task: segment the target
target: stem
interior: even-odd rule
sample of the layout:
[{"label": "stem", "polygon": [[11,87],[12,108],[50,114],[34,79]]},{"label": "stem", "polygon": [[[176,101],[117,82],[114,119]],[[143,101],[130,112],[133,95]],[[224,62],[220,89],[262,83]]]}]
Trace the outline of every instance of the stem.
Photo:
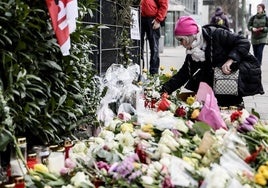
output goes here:
[{"label": "stem", "polygon": [[245,134],[239,134],[243,137],[244,137],[249,140],[259,145],[260,143],[260,142],[249,136]]},{"label": "stem", "polygon": [[26,168],[28,173],[30,173],[30,170],[27,165],[26,160],[22,154],[21,150],[18,145],[16,137],[12,135],[13,140],[15,149],[16,151],[16,153],[19,159],[21,159],[23,163]]}]

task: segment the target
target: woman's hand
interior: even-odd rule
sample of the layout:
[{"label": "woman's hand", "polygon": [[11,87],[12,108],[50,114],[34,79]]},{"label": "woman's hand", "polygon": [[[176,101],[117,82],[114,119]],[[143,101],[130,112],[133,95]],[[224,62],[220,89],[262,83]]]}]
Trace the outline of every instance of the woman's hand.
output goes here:
[{"label": "woman's hand", "polygon": [[157,20],[154,19],[152,22],[153,26],[153,29],[157,29],[160,28],[161,25],[160,24]]},{"label": "woman's hand", "polygon": [[223,73],[229,75],[227,74],[231,74],[231,70],[232,72],[231,67],[231,66],[233,62],[233,61],[234,60],[231,59],[227,60],[225,64],[221,67],[223,72]]}]

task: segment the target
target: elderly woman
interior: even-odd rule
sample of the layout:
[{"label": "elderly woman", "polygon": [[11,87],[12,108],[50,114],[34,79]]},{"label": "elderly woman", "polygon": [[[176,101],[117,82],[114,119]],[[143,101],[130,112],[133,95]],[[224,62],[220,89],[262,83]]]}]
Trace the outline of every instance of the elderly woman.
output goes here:
[{"label": "elderly woman", "polygon": [[185,84],[185,88],[196,92],[200,82],[205,82],[213,88],[213,71],[215,67],[220,67],[223,73],[228,75],[239,68],[239,74],[238,87],[239,91],[238,95],[215,95],[219,106],[233,106],[244,107],[243,100],[243,96],[246,96],[264,93],[261,81],[261,70],[256,58],[249,53],[250,48],[250,44],[248,40],[242,36],[231,32],[228,30],[219,26],[213,25],[206,25],[202,27],[197,24],[194,19],[188,16],[181,16],[177,22],[174,33],[176,38],[182,46],[186,48],[186,57],[184,63],[178,72],[168,81],[162,86],[162,91],[170,94]]}]

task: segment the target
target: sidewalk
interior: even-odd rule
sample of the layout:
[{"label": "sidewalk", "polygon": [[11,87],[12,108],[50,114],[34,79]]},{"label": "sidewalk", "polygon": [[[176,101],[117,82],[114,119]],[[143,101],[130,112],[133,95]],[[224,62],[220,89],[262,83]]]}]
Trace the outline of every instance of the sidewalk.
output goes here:
[{"label": "sidewalk", "polygon": [[[268,120],[268,54],[268,46],[265,46],[263,54],[262,71],[262,81],[265,93],[264,95],[257,95],[248,97],[244,97],[245,106],[248,111],[249,111],[250,113],[251,109],[255,109],[255,111],[259,113],[262,120]],[[175,67],[173,68],[179,69],[182,65],[184,61],[185,55],[185,50],[183,47],[179,46],[180,47],[172,48],[164,48],[163,53],[160,54],[160,65],[164,66],[165,70],[169,71],[170,67]]]}]

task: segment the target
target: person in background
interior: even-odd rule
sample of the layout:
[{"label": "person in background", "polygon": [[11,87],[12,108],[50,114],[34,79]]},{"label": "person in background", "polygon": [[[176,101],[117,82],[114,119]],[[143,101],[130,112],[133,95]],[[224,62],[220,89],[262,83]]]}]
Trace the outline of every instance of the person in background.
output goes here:
[{"label": "person in background", "polygon": [[141,55],[143,62],[144,60],[143,55],[144,51],[144,47],[145,33],[149,42],[150,52],[150,65],[149,72],[151,75],[158,74],[160,65],[159,50],[160,29],[161,26],[160,23],[163,22],[166,16],[168,8],[168,0],[141,0],[140,6],[141,14]]},{"label": "person in background", "polygon": [[222,8],[221,7],[217,7],[215,12],[210,21],[210,24],[216,24],[222,26],[223,26],[229,29],[229,22],[227,17],[224,13]]},{"label": "person in background", "polygon": [[[222,27],[218,27],[214,25],[206,25],[202,27],[198,25],[194,19],[188,16],[182,16],[176,23],[174,33],[177,40],[186,50],[186,57],[182,66],[176,74],[171,77],[172,78],[162,85],[161,92],[170,94],[181,87],[185,85],[185,88],[194,92],[197,92],[200,82],[205,82],[213,89],[213,71],[214,67],[220,67],[224,74],[229,74],[233,71],[239,69],[241,75],[239,81],[238,80],[239,91],[243,91],[243,94],[239,93],[238,96],[234,95],[215,95],[219,106],[227,107],[230,106],[244,107],[243,100],[243,96],[246,96],[264,93],[261,81],[261,73],[260,66],[256,63],[257,59],[249,53],[250,47],[250,41],[243,36],[231,32],[227,29]],[[252,74],[249,75],[246,67],[253,66],[252,70],[250,70]]]},{"label": "person in background", "polygon": [[265,5],[263,4],[258,4],[257,7],[257,13],[249,19],[248,26],[248,30],[251,31],[251,42],[253,49],[254,56],[258,59],[259,63],[262,64],[262,59],[264,47],[267,41],[268,23],[268,19],[266,15],[265,9]]}]

